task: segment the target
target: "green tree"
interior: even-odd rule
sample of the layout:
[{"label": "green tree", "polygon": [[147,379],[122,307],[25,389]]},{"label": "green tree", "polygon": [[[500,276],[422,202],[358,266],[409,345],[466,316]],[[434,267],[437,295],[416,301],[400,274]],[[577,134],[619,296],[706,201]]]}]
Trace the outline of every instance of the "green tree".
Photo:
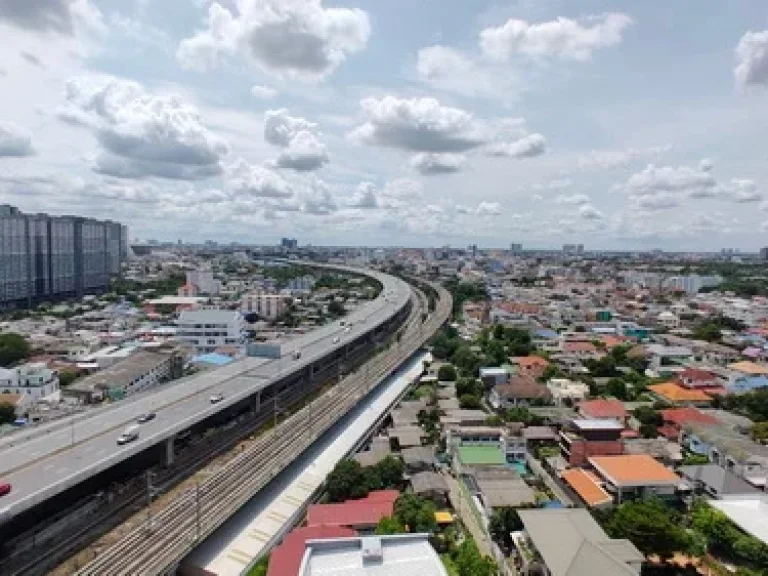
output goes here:
[{"label": "green tree", "polygon": [[266,576],[268,572],[269,562],[269,556],[266,556],[258,561],[252,568],[248,571],[247,576]]},{"label": "green tree", "polygon": [[489,531],[493,540],[499,544],[504,550],[511,550],[513,544],[511,532],[522,530],[523,525],[516,510],[510,507],[503,507],[494,510],[489,523]]},{"label": "green tree", "polygon": [[456,381],[458,375],[455,368],[450,365],[442,365],[438,370],[437,376],[439,381]]},{"label": "green tree", "polygon": [[542,379],[546,382],[553,378],[562,378],[564,375],[561,369],[557,365],[553,364],[549,364],[544,370],[542,375]]},{"label": "green tree", "polygon": [[78,373],[72,370],[64,369],[59,372],[59,382],[60,386],[65,387],[69,385],[73,382],[78,378]]},{"label": "green tree", "polygon": [[498,576],[498,568],[491,558],[481,555],[473,539],[467,537],[458,548],[453,555],[453,559],[459,576]]},{"label": "green tree", "polygon": [[436,510],[434,503],[426,499],[411,493],[403,493],[396,500],[394,509],[396,518],[412,533],[419,532],[434,532],[437,526],[434,514]]},{"label": "green tree", "polygon": [[394,516],[384,516],[379,522],[375,530],[375,535],[388,535],[404,533],[406,532],[405,528],[401,522]]},{"label": "green tree", "polygon": [[20,335],[15,333],[5,333],[0,335],[0,366],[5,367],[24,359],[29,355],[30,349],[29,345],[25,339]]},{"label": "green tree", "polygon": [[399,458],[391,455],[389,455],[374,466],[373,471],[377,477],[378,483],[382,488],[389,489],[393,489],[398,488],[402,485],[405,468],[403,461]]},{"label": "green tree", "polygon": [[343,303],[336,300],[332,300],[328,305],[328,313],[334,316],[342,316],[346,313],[346,309],[344,307]]},{"label": "green tree", "polygon": [[366,472],[358,462],[353,460],[342,460],[335,467],[328,476],[326,480],[326,489],[330,502],[343,502],[349,499],[363,498],[369,493],[370,478]]},{"label": "green tree", "polygon": [[610,395],[620,400],[627,400],[629,394],[626,382],[619,378],[611,378],[608,382],[605,388],[606,392]]},{"label": "green tree", "polygon": [[683,459],[683,465],[689,466],[690,465],[699,465],[708,464],[709,460],[707,456],[701,454],[687,453]]},{"label": "green tree", "polygon": [[768,440],[768,421],[764,421],[762,422],[758,422],[752,427],[750,431],[750,435],[754,441],[763,441]]},{"label": "green tree", "polygon": [[459,404],[462,409],[482,409],[482,403],[480,397],[470,394],[465,394],[459,397]]},{"label": "green tree", "polygon": [[504,416],[507,422],[520,422],[529,425],[537,425],[542,422],[541,418],[530,412],[528,408],[524,406],[516,406],[506,410]]},{"label": "green tree", "polygon": [[0,395],[0,424],[12,423],[16,420],[15,407],[11,404],[6,402],[2,402],[2,395]]},{"label": "green tree", "polygon": [[463,377],[456,380],[456,395],[460,397],[467,394],[475,396],[480,396],[483,392],[483,385],[476,379]]},{"label": "green tree", "polygon": [[681,519],[677,513],[658,499],[648,499],[621,504],[610,513],[604,527],[613,538],[626,538],[633,542],[638,549],[645,554],[657,554],[663,558],[670,558],[675,552],[688,550],[692,543],[691,538],[682,526]]}]

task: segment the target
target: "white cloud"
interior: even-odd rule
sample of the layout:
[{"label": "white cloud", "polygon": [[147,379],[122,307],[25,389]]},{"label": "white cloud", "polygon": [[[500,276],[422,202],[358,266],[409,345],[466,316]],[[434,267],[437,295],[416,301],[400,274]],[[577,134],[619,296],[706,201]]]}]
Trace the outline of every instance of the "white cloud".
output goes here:
[{"label": "white cloud", "polygon": [[592,150],[579,155],[577,159],[577,163],[580,168],[590,169],[592,168],[609,169],[626,166],[635,161],[651,157],[655,157],[669,151],[672,147],[668,146],[656,146],[644,148],[629,148],[622,150],[612,150],[608,149],[600,150]]},{"label": "white cloud", "polygon": [[579,214],[581,218],[588,220],[603,220],[605,215],[593,206],[589,204],[585,204],[580,206],[579,210]]},{"label": "white cloud", "polygon": [[276,161],[277,166],[298,171],[310,171],[317,170],[330,161],[327,148],[320,138],[316,124],[303,118],[290,116],[286,109],[278,109],[265,112],[264,135],[267,142],[281,148],[281,152]]},{"label": "white cloud", "polygon": [[542,155],[546,149],[546,140],[543,135],[537,133],[533,133],[512,142],[495,142],[487,147],[486,152],[489,156],[517,158],[529,158]]},{"label": "white cloud", "polygon": [[459,171],[463,168],[466,161],[466,156],[459,154],[452,154],[420,153],[413,156],[410,161],[411,167],[415,169],[423,175],[434,175],[455,173]]},{"label": "white cloud", "polygon": [[556,179],[549,182],[548,187],[551,190],[560,190],[568,188],[573,184],[572,180],[567,178],[561,179]]},{"label": "white cloud", "polygon": [[561,17],[555,20],[533,24],[522,20],[510,19],[503,26],[487,28],[480,33],[480,47],[488,57],[498,61],[507,61],[519,54],[531,57],[556,57],[567,60],[585,61],[590,59],[595,50],[615,45],[621,42],[624,30],[633,22],[627,15],[614,13],[592,18],[583,22]]},{"label": "white cloud", "polygon": [[229,151],[228,143],[208,130],[203,124],[198,110],[177,96],[148,94],[138,83],[112,78],[75,78],[67,82],[66,106],[59,110],[59,117],[69,123],[89,128],[103,148],[93,163],[96,171],[118,177],[139,178],[149,176],[176,179],[202,179],[221,173],[220,161]]},{"label": "white cloud", "polygon": [[265,100],[269,100],[274,98],[280,93],[275,89],[265,85],[253,85],[250,91],[252,96],[259,99]]},{"label": "white cloud", "polygon": [[476,210],[476,214],[482,216],[496,216],[501,214],[501,205],[497,202],[480,201]]},{"label": "white cloud", "polygon": [[768,85],[768,30],[760,32],[747,32],[741,38],[736,49],[737,65],[734,72],[737,83],[742,87],[759,84]]},{"label": "white cloud", "polygon": [[726,196],[735,202],[740,203],[747,203],[760,202],[763,198],[762,194],[757,189],[757,185],[754,180],[748,179],[743,179],[735,178],[723,186],[724,192]]},{"label": "white cloud", "polygon": [[458,94],[470,98],[486,98],[507,101],[514,100],[526,85],[524,80],[518,72],[507,66],[496,65],[477,55],[442,45],[434,45],[420,49],[417,54],[416,71],[417,78],[436,90]]},{"label": "white cloud", "polygon": [[13,123],[7,122],[0,122],[0,158],[5,157],[19,157],[30,156],[34,154],[31,135],[25,130]]},{"label": "white cloud", "polygon": [[575,194],[571,195],[560,195],[555,198],[555,202],[558,204],[573,205],[586,205],[590,203],[589,197],[583,194]]},{"label": "white cloud", "polygon": [[352,138],[367,143],[420,152],[463,152],[479,147],[489,139],[489,130],[471,114],[461,109],[443,106],[434,98],[401,99],[388,95],[381,98],[366,98],[360,102],[367,121],[351,133]]},{"label": "white cloud", "polygon": [[104,31],[101,12],[87,0],[1,0],[0,5],[0,21],[6,21],[15,26],[29,31],[49,33],[71,36],[75,34],[79,28],[88,28],[94,31]]},{"label": "white cloud", "polygon": [[324,8],[320,0],[238,0],[235,12],[215,1],[209,8],[206,28],[180,43],[176,56],[184,67],[203,70],[215,67],[221,54],[240,55],[262,70],[275,76],[309,80],[321,79],[334,71],[348,56],[365,48],[370,34],[370,23],[366,12],[358,9]]},{"label": "white cloud", "polygon": [[375,185],[370,182],[363,182],[359,184],[355,193],[348,203],[348,206],[355,208],[366,209],[374,209],[379,207]]},{"label": "white cloud", "polygon": [[277,173],[266,167],[255,165],[251,165],[241,158],[236,161],[231,165],[227,167],[225,178],[226,187],[234,196],[244,196],[260,198],[270,198],[274,199],[289,198],[293,196],[293,191],[290,185]]}]

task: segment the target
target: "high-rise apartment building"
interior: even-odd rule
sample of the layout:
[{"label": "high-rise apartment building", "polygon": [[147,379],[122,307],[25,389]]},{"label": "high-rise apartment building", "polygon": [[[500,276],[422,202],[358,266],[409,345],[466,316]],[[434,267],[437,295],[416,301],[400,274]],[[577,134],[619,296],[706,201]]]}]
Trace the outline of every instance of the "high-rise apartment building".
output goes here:
[{"label": "high-rise apartment building", "polygon": [[47,214],[26,214],[9,205],[0,205],[0,309],[29,306],[42,301],[83,295],[104,290],[108,285],[110,278],[120,274],[120,264],[127,259],[128,249],[127,227],[118,223],[75,216],[51,216]]},{"label": "high-rise apartment building", "polygon": [[760,249],[759,254],[760,260],[764,261],[768,261],[768,247],[764,247]]}]

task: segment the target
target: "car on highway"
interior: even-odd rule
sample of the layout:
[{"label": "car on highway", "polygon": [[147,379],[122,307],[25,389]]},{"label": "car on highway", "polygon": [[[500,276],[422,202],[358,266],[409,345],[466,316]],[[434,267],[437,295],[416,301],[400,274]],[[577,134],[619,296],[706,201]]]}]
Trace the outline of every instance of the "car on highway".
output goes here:
[{"label": "car on highway", "polygon": [[12,487],[10,483],[0,483],[0,497],[8,495],[11,491]]},{"label": "car on highway", "polygon": [[218,393],[213,395],[209,398],[211,404],[215,404],[220,402],[224,400],[224,396],[222,393]]},{"label": "car on highway", "polygon": [[297,350],[293,352],[293,356],[294,360],[297,360],[301,358],[301,351]]},{"label": "car on highway", "polygon": [[339,343],[340,339],[337,335],[336,337],[333,338],[333,342],[334,344]]},{"label": "car on highway", "polygon": [[141,424],[149,422],[155,419],[156,418],[156,414],[152,412],[148,413],[146,413],[141,415],[137,418],[137,422]]},{"label": "car on highway", "polygon": [[136,425],[131,425],[126,428],[122,434],[118,437],[117,442],[118,445],[124,445],[134,441],[139,438],[139,427]]}]

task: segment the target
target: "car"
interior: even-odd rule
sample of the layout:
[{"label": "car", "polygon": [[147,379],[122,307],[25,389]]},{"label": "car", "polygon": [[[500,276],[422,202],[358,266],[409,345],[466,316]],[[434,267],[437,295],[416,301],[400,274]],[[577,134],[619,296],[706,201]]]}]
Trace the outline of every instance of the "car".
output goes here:
[{"label": "car", "polygon": [[222,393],[218,393],[213,395],[209,398],[211,404],[215,404],[220,402],[224,400],[224,396]]},{"label": "car", "polygon": [[141,424],[142,423],[147,423],[156,418],[156,414],[151,412],[150,413],[146,413],[141,415],[137,418],[137,422]]},{"label": "car", "polygon": [[339,343],[340,339],[337,335],[336,337],[333,338],[333,342],[334,344]]},{"label": "car", "polygon": [[0,497],[8,495],[11,491],[12,487],[10,483],[0,483]]},{"label": "car", "polygon": [[131,425],[126,428],[123,433],[119,436],[117,440],[117,444],[121,446],[127,444],[136,440],[139,438],[139,427],[136,425]]},{"label": "car", "polygon": [[294,360],[297,360],[301,358],[301,351],[297,350],[293,352],[293,356]]},{"label": "car", "polygon": [[347,326],[344,328],[344,332],[346,333],[349,333],[351,330],[351,326]]}]

